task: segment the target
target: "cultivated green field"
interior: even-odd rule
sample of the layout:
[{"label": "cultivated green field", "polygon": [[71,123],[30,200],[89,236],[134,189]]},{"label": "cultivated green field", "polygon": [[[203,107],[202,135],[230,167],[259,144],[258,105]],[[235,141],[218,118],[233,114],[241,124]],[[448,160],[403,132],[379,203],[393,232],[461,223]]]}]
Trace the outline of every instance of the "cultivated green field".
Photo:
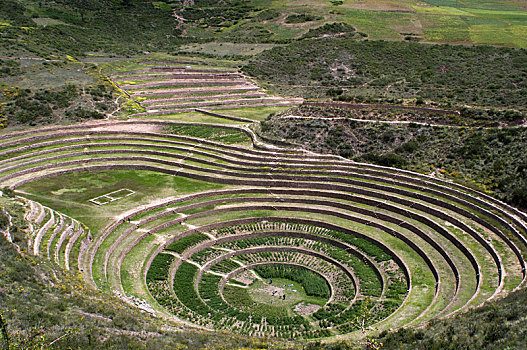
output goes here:
[{"label": "cultivated green field", "polygon": [[[418,40],[423,42],[503,45],[514,47],[527,47],[527,12],[520,1],[499,1],[495,0],[483,1],[428,0],[422,1],[409,0],[399,1],[378,0],[362,2],[352,0],[336,1],[293,0],[285,1],[255,0],[250,2],[255,8],[265,9],[266,16],[258,15],[243,19],[235,25],[228,27],[220,27],[216,34],[216,38],[236,38],[240,40],[244,32],[248,35],[254,27],[264,32],[268,41],[298,38],[309,30],[334,21],[347,23],[353,26],[359,31],[367,34],[370,39],[399,40]],[[206,44],[201,46],[195,45],[184,50],[222,55],[227,55],[221,46]],[[295,23],[287,23],[286,16],[292,13],[313,15],[312,20]],[[242,46],[231,51],[230,55],[244,55],[256,51]],[[205,33],[209,30],[201,28]],[[195,34],[199,33],[192,29]]]}]

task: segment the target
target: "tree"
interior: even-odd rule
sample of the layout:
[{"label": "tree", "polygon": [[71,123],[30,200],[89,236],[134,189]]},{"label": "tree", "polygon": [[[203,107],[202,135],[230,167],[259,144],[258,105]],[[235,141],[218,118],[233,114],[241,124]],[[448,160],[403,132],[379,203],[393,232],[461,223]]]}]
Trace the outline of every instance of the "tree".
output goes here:
[{"label": "tree", "polygon": [[360,309],[358,312],[358,314],[352,322],[354,326],[360,329],[364,335],[370,327],[368,325],[374,320],[378,310],[380,304],[374,302],[369,296],[361,301]]}]

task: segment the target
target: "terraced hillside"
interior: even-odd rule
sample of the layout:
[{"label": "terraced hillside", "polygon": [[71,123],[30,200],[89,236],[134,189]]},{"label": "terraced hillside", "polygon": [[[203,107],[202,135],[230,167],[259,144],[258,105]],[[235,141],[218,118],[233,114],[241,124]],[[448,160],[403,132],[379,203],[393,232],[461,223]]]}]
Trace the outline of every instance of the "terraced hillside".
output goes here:
[{"label": "terraced hillside", "polygon": [[[267,107],[281,107],[301,104],[302,98],[287,98],[269,96],[249,79],[232,68],[203,65],[198,62],[161,61],[144,64],[144,69],[132,70],[125,70],[111,76],[113,80],[144,108],[144,112],[133,114],[132,117],[142,117],[177,116],[178,114],[196,111],[203,113],[210,113],[215,110],[228,110],[247,109]],[[231,117],[235,120],[252,122],[251,119]]]},{"label": "terraced hillside", "polygon": [[[91,286],[116,295],[144,310],[207,329],[226,329],[249,335],[300,338],[330,337],[374,326],[378,330],[421,324],[431,319],[447,317],[522,287],[526,279],[527,216],[514,208],[467,188],[418,174],[348,161],[336,156],[315,154],[293,149],[266,148],[247,128],[231,125],[216,125],[149,119],[132,119],[125,121],[105,121],[16,132],[0,135],[0,182],[27,198],[27,218],[34,223],[28,252],[50,259],[63,268],[78,270]],[[215,135],[217,142],[192,135]]]}]

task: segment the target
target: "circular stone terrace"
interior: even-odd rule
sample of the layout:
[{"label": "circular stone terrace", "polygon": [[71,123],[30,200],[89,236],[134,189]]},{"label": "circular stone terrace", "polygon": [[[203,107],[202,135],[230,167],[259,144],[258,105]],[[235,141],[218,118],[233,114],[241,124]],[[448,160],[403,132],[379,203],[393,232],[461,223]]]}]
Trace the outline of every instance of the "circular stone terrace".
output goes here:
[{"label": "circular stone terrace", "polygon": [[[352,162],[336,156],[315,154],[293,149],[267,147],[243,126],[133,119],[126,121],[101,121],[78,125],[37,129],[0,135],[0,185],[16,189],[27,207],[26,219],[31,222],[28,251],[65,269],[78,271],[92,287],[114,294],[148,312],[206,329],[226,330],[248,335],[290,338],[320,338],[349,334],[367,327],[378,330],[420,325],[430,320],[447,317],[520,288],[526,282],[525,259],[527,248],[527,215],[483,193],[457,184],[411,172]],[[246,138],[245,144],[218,142],[176,131],[186,127],[220,130],[230,137]],[[125,177],[120,188],[97,188],[97,184],[113,174]],[[130,179],[133,175],[143,179],[163,179],[141,187]],[[78,198],[75,213],[62,198],[68,190],[70,198]],[[225,86],[239,83],[239,78],[224,73]],[[173,181],[177,191],[165,190],[167,181]],[[95,184],[93,189],[79,188],[88,180]],[[246,98],[256,98],[259,94],[248,88]],[[68,189],[52,188],[51,183],[72,187]],[[208,72],[200,72],[202,79],[211,80]],[[98,215],[107,219],[93,225]],[[179,101],[173,96],[166,104]],[[140,90],[149,86],[134,85]]]}]

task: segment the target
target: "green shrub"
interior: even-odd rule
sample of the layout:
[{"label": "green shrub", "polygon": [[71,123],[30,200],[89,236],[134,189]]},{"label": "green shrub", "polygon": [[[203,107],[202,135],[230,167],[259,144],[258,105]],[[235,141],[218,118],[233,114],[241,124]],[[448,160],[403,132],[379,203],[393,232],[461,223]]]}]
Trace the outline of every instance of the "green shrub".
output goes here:
[{"label": "green shrub", "polygon": [[9,218],[1,212],[0,213],[0,228],[1,230],[5,230],[9,225]]},{"label": "green shrub", "polygon": [[80,121],[88,119],[104,119],[105,115],[104,114],[97,111],[92,110],[88,110],[81,107],[78,107],[73,110],[66,111],[66,116],[71,119],[78,121]]},{"label": "green shrub", "polygon": [[20,62],[14,61],[16,60],[4,59],[0,59],[0,77],[7,76],[15,76],[21,74],[20,66]]},{"label": "green shrub", "polygon": [[[345,96],[378,102],[391,98],[412,100],[421,102],[430,101],[443,105],[491,107],[519,112],[525,111],[527,107],[525,95],[524,67],[523,62],[525,54],[524,50],[484,46],[470,47],[458,45],[423,45],[415,42],[391,41],[351,41],[347,35],[317,41],[316,45],[308,40],[299,40],[286,46],[276,47],[258,54],[242,69],[247,73],[266,83],[277,92],[300,95],[307,98],[316,98],[327,89],[346,87]],[[317,36],[338,31],[352,30],[350,26],[336,23],[313,29],[306,36]],[[337,67],[346,67],[346,72],[337,72]]]},{"label": "green shrub", "polygon": [[12,198],[16,195],[15,194],[14,190],[6,186],[5,187],[1,187],[3,188],[1,189],[2,193],[8,197]]},{"label": "green shrub", "polygon": [[343,34],[355,32],[355,28],[347,23],[337,22],[332,23],[327,23],[322,26],[317,28],[311,29],[305,34],[301,38],[310,38],[319,37],[324,35],[329,36],[337,34]]},{"label": "green shrub", "polygon": [[277,10],[273,9],[265,9],[254,16],[254,19],[257,21],[266,21],[274,19],[280,16],[281,13]]},{"label": "green shrub", "polygon": [[400,168],[405,166],[408,162],[406,159],[392,152],[386,153],[381,155],[371,152],[372,153],[367,153],[360,156],[355,159],[361,161],[368,162],[384,166],[393,167],[398,167]]},{"label": "green shrub", "polygon": [[309,22],[310,21],[315,21],[321,19],[321,17],[313,15],[307,14],[292,14],[288,16],[287,16],[285,20],[285,23],[293,24]]}]

